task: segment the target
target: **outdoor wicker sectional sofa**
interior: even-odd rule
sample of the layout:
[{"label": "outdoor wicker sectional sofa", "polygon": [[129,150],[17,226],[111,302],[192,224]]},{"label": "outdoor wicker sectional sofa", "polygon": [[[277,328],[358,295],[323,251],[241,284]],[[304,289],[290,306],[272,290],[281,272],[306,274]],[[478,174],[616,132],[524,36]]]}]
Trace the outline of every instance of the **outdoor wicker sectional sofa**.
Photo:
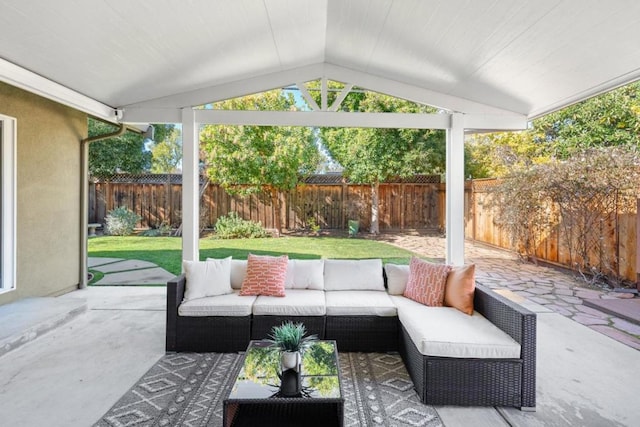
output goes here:
[{"label": "outdoor wicker sectional sofa", "polygon": [[476,283],[473,315],[469,316],[451,307],[428,307],[403,296],[401,290],[409,271],[409,267],[388,264],[383,268],[381,260],[289,260],[285,297],[263,296],[240,296],[239,292],[247,267],[247,261],[231,260],[231,293],[186,301],[184,297],[187,284],[186,275],[182,274],[168,282],[167,299],[166,350],[170,352],[230,352],[245,351],[250,339],[266,339],[272,327],[285,320],[302,321],[309,331],[322,339],[336,340],[339,351],[380,352],[399,351],[420,397],[425,404],[479,406],[512,406],[527,410],[535,410],[536,358],[536,314]]}]

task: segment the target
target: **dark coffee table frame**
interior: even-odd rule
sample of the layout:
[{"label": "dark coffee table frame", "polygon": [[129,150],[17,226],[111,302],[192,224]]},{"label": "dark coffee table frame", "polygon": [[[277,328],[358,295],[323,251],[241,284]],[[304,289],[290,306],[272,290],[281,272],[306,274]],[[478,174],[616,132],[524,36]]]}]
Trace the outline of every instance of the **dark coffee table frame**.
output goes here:
[{"label": "dark coffee table frame", "polygon": [[[286,397],[275,397],[250,399],[244,398],[230,398],[231,390],[227,393],[223,402],[223,423],[224,427],[249,426],[276,426],[280,427],[305,425],[306,426],[337,426],[342,427],[344,423],[344,396],[339,363],[338,351],[336,342],[332,340],[324,340],[332,343],[335,350],[334,354],[337,370],[337,374],[340,393],[340,397],[330,398]],[[246,352],[242,361],[240,370],[234,374],[236,379],[244,367],[246,356]],[[260,340],[251,340],[248,349],[256,342]]]}]

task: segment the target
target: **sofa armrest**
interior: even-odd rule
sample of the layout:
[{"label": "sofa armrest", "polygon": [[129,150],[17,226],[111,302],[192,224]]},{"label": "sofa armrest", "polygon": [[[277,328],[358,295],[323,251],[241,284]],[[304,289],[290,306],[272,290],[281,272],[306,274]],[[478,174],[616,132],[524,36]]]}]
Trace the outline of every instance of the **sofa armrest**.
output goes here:
[{"label": "sofa armrest", "polygon": [[523,362],[523,373],[522,408],[535,408],[536,360],[536,314],[486,287],[476,284],[476,288],[474,300],[474,308],[495,325],[516,340],[521,346],[521,358]]},{"label": "sofa armrest", "polygon": [[184,273],[167,282],[167,297],[166,320],[166,351],[175,351],[176,349],[177,326],[178,308],[184,297],[186,282],[186,277]]},{"label": "sofa armrest", "polygon": [[474,309],[522,345],[524,340],[528,338],[526,336],[529,331],[525,327],[525,323],[532,323],[535,329],[535,324],[536,314],[488,288],[477,283],[474,300]]}]

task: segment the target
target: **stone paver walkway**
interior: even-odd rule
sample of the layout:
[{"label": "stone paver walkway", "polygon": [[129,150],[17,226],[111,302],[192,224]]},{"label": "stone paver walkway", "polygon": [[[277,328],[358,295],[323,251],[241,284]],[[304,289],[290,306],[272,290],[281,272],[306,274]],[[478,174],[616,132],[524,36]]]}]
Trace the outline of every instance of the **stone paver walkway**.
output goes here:
[{"label": "stone paver walkway", "polygon": [[[575,278],[571,273],[549,267],[522,262],[514,253],[466,241],[465,254],[467,262],[476,264],[476,278],[479,283],[496,290],[507,290],[528,302],[537,305],[533,311],[549,310],[558,313],[640,351],[640,325],[602,311],[584,305],[585,300],[634,298],[634,294],[618,293],[589,287],[586,283]],[[445,240],[443,236],[428,235],[417,232],[404,232],[400,234],[389,234],[383,233],[376,238],[431,258],[443,259],[445,252]]]},{"label": "stone paver walkway", "polygon": [[93,285],[123,285],[127,286],[134,285],[162,285],[166,284],[168,280],[172,279],[175,275],[167,271],[148,261],[117,259],[119,258],[104,258],[90,257],[88,261],[89,269],[99,271],[105,275]]}]

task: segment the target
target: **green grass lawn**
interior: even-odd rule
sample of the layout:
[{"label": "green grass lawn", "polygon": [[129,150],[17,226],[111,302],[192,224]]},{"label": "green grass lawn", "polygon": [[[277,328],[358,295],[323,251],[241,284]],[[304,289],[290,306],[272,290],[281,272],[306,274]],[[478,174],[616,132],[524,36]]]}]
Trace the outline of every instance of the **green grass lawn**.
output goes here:
[{"label": "green grass lawn", "polygon": [[[281,237],[279,238],[220,240],[209,238],[200,239],[200,259],[231,257],[238,259],[246,259],[249,253],[264,255],[277,255],[286,254],[293,259],[342,258],[351,259],[380,258],[385,262],[407,264],[414,253],[385,243],[363,239],[354,239],[335,237]],[[173,237],[147,237],[131,236],[125,237],[103,236],[89,239],[88,252],[89,257],[103,257],[144,260],[152,262],[177,275],[181,272],[181,239]]]}]

